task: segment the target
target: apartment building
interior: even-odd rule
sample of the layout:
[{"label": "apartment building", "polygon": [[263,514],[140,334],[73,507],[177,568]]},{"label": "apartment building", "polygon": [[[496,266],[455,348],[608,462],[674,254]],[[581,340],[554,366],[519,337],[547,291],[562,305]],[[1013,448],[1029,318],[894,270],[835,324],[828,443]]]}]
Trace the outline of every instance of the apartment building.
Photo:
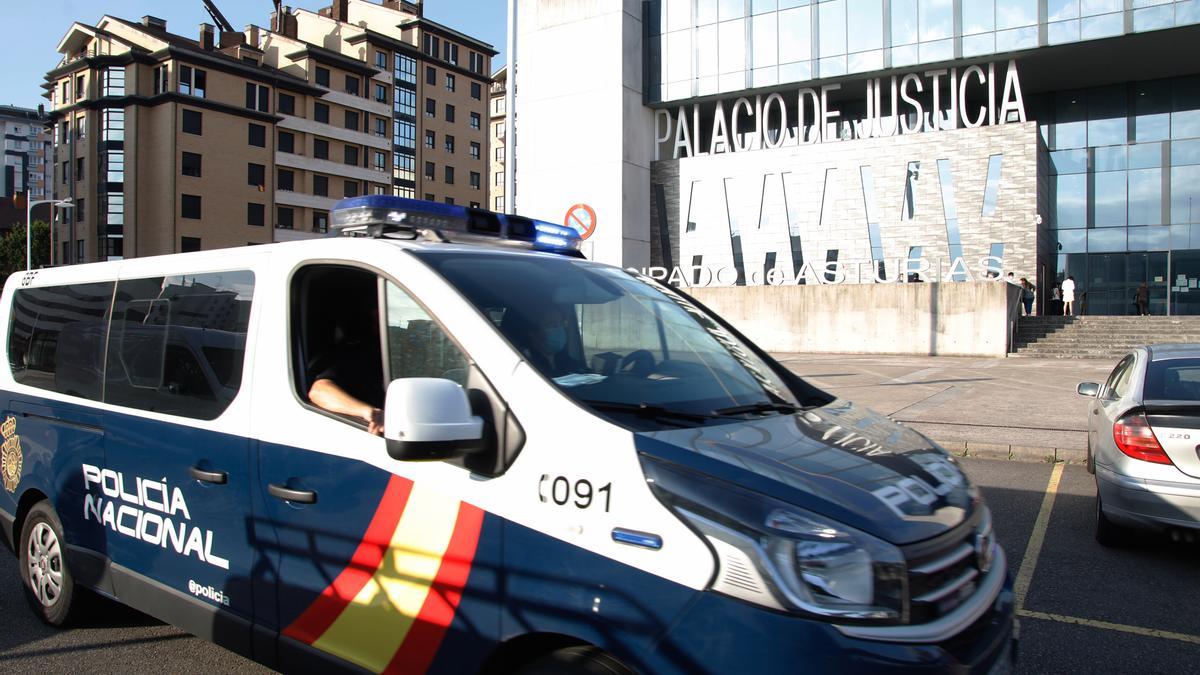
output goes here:
[{"label": "apartment building", "polygon": [[[71,197],[76,206],[69,221],[55,230],[56,258],[69,263],[248,245],[324,235],[332,206],[338,199],[366,194],[394,194],[476,206],[486,205],[487,110],[483,92],[489,84],[490,46],[422,18],[420,5],[389,0],[383,6],[361,0],[339,0],[320,12],[288,9],[272,17],[269,29],[250,24],[244,31],[222,31],[201,23],[196,40],[169,32],[165,20],[147,16],[137,23],[106,15],[94,25],[74,23],[57,47],[63,61],[45,77],[54,134],[55,198]],[[418,101],[427,101],[424,116],[418,116]]]},{"label": "apartment building", "polygon": [[0,106],[0,132],[4,137],[4,151],[3,174],[0,178],[0,196],[16,207],[24,208],[24,199],[40,200],[46,198],[46,184],[51,175],[45,160],[50,153],[50,138],[44,127],[44,111],[8,106]]},{"label": "apartment building", "polygon": [[496,71],[492,77],[493,81],[489,95],[489,141],[491,148],[489,159],[489,181],[490,209],[497,211],[504,211],[506,207],[505,200],[505,137],[507,65]]}]

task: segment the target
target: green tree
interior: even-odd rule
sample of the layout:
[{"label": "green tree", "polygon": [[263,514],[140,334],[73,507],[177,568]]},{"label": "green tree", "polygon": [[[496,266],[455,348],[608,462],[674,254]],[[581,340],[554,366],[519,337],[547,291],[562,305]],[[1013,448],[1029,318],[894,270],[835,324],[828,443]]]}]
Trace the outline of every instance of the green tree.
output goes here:
[{"label": "green tree", "polygon": [[[12,273],[25,270],[26,262],[26,228],[22,225],[16,222],[0,241],[0,271],[5,279]],[[32,226],[32,264],[35,269],[49,264],[50,244],[50,227],[45,221],[35,220]]]}]

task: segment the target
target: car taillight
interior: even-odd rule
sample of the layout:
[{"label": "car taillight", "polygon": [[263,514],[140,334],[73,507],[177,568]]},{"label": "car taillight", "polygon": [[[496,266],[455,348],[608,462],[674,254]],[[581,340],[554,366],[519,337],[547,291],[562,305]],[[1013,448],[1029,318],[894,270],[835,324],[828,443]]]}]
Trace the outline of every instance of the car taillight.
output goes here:
[{"label": "car taillight", "polygon": [[1158,441],[1144,414],[1140,412],[1133,412],[1122,417],[1114,424],[1113,435],[1117,446],[1125,454],[1136,459],[1149,462],[1163,464],[1173,464]]}]

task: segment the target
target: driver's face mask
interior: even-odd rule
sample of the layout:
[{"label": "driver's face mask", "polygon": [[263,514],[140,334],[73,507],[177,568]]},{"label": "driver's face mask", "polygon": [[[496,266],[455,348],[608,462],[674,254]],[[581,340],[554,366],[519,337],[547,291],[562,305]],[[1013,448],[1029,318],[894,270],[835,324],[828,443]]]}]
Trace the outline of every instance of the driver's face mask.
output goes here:
[{"label": "driver's face mask", "polygon": [[542,335],[544,344],[549,351],[556,354],[562,351],[566,347],[567,337],[565,327],[560,325],[544,328],[542,330]]}]

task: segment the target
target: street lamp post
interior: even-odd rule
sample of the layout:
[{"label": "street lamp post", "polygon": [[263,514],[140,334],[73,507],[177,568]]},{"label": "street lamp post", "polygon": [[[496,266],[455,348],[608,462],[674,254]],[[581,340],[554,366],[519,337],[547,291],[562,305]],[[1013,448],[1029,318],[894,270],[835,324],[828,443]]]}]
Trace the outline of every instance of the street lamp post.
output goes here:
[{"label": "street lamp post", "polygon": [[[31,261],[32,210],[36,206],[42,204],[52,204],[63,209],[69,209],[75,207],[70,198],[64,199],[54,199],[29,201],[27,205],[26,259],[26,270],[28,271],[32,268]],[[51,217],[51,221],[53,221],[53,208],[52,206]]]}]

